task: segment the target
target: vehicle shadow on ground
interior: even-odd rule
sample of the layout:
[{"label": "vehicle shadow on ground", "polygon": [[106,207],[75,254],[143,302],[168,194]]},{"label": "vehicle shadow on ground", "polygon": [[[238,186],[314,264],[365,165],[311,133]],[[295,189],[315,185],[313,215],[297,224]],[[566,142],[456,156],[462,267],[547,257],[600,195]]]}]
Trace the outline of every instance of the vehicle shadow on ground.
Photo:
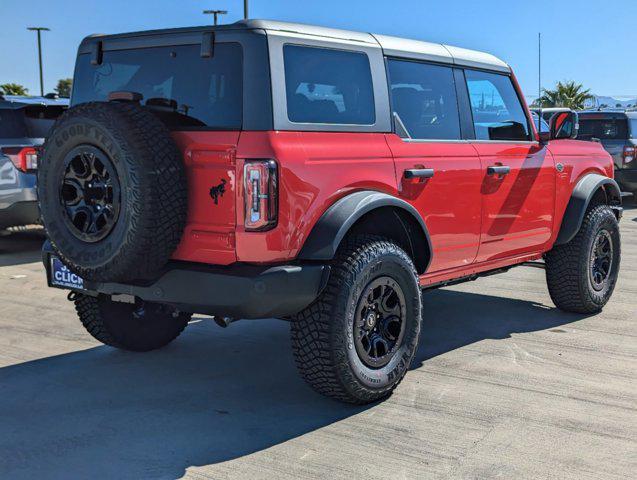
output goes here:
[{"label": "vehicle shadow on ground", "polygon": [[41,247],[45,240],[44,234],[42,230],[28,230],[26,231],[16,232],[0,231],[0,267],[26,264],[36,262],[41,260]]},{"label": "vehicle shadow on ground", "polygon": [[[266,319],[260,323],[243,321],[222,330],[209,321],[194,322],[179,340],[162,350],[145,354],[132,354],[105,347],[98,347],[6,367],[0,369],[0,477],[13,479],[89,477],[128,479],[156,477],[180,478],[189,466],[201,466],[227,461],[269,448],[372,408],[343,405],[313,393],[297,376],[290,351],[287,323]],[[505,338],[514,332],[527,332],[554,327],[579,319],[530,302],[447,290],[427,292],[422,341],[415,366],[427,359],[484,339]]]},{"label": "vehicle shadow on ground", "polygon": [[418,368],[427,360],[450,351],[487,339],[505,339],[516,333],[524,333],[551,329],[583,319],[587,316],[562,312],[554,307],[528,301],[505,297],[496,297],[451,290],[440,290],[433,292],[425,292],[423,296],[423,324],[422,337],[418,351],[412,365],[412,369]]}]

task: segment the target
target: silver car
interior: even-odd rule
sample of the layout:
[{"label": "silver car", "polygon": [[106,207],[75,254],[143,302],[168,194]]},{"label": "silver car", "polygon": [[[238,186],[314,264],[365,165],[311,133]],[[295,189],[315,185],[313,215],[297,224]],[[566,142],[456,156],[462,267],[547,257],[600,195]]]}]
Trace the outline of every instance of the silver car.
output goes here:
[{"label": "silver car", "polygon": [[39,217],[36,192],[37,148],[42,144],[46,135],[56,119],[68,106],[68,100],[51,98],[35,97],[0,96],[0,229],[36,223]]}]

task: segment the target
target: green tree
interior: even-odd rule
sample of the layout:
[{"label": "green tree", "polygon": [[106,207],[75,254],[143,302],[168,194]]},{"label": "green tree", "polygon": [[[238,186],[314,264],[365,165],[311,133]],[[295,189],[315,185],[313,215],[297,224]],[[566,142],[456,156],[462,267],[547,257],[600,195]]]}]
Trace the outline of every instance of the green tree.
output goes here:
[{"label": "green tree", "polygon": [[566,82],[558,82],[555,88],[551,90],[544,89],[541,99],[542,107],[563,107],[577,110],[584,109],[586,101],[595,98],[590,94],[590,90],[584,90],[583,84],[578,84],[573,81]]},{"label": "green tree", "polygon": [[7,95],[17,95],[22,96],[27,95],[28,89],[23,86],[19,84],[13,83],[8,83],[0,85],[0,94]]},{"label": "green tree", "polygon": [[72,85],[72,78],[66,78],[64,79],[60,79],[57,84],[56,88],[54,89],[59,96],[63,98],[69,98],[71,93]]}]

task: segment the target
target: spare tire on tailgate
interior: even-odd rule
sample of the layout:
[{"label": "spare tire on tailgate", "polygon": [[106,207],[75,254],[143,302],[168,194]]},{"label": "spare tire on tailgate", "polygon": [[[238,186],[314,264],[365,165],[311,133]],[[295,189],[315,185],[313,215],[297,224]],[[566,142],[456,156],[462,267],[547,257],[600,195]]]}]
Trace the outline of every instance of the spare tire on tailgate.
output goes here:
[{"label": "spare tire on tailgate", "polygon": [[58,119],[44,145],[38,173],[38,191],[42,220],[54,250],[69,268],[84,278],[96,281],[125,281],[147,279],[156,276],[168,260],[180,241],[187,217],[187,180],[181,155],[168,130],[155,115],[136,103],[92,102],[73,107]]}]

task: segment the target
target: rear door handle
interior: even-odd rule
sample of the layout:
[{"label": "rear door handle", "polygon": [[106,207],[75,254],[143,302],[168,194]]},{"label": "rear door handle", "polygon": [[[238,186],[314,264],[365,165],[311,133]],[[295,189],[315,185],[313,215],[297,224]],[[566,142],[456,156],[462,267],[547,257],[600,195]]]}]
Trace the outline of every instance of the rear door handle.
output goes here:
[{"label": "rear door handle", "polygon": [[434,169],[408,169],[404,171],[404,178],[408,179],[417,178],[432,178],[434,175]]},{"label": "rear door handle", "polygon": [[510,166],[499,165],[497,166],[489,166],[487,169],[487,174],[490,175],[496,175],[500,176],[507,175],[510,173]]}]

